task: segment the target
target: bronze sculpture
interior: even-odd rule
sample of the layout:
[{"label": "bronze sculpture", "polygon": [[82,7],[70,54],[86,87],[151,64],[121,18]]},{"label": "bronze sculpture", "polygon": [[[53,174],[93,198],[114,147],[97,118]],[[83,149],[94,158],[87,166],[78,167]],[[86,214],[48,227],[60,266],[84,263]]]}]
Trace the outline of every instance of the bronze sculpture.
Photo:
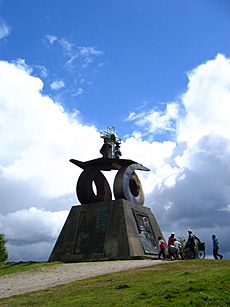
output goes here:
[{"label": "bronze sculpture", "polygon": [[[107,131],[101,132],[101,137],[105,140],[100,152],[104,157],[84,162],[73,159],[69,161],[83,169],[83,171],[78,180],[76,190],[77,196],[81,204],[85,204],[112,200],[112,193],[108,181],[101,171],[107,171],[116,170],[118,171],[115,177],[113,188],[113,191],[115,199],[125,199],[135,204],[144,205],[144,195],[141,183],[135,172],[137,170],[149,171],[148,168],[134,161],[125,159],[120,159],[121,154],[120,147],[121,140],[116,136],[114,127],[108,126]],[[96,187],[96,194],[94,191],[92,185],[93,181]]]},{"label": "bronze sculpture", "polygon": [[[120,147],[121,141],[116,135],[114,127],[110,127],[105,131],[101,132],[100,136],[104,141],[100,151],[102,157],[84,162],[73,159],[69,160],[83,170],[78,179],[76,189],[76,193],[81,205],[72,206],[65,223],[61,231],[48,261],[55,261],[72,262],[89,260],[108,259],[135,259],[135,257],[146,256],[154,257],[159,251],[156,237],[163,236],[155,218],[150,209],[144,206],[144,195],[141,183],[135,172],[137,170],[149,171],[148,168],[132,160],[120,159],[121,155]],[[116,170],[113,186],[113,195],[109,184],[102,171],[110,171]]]}]

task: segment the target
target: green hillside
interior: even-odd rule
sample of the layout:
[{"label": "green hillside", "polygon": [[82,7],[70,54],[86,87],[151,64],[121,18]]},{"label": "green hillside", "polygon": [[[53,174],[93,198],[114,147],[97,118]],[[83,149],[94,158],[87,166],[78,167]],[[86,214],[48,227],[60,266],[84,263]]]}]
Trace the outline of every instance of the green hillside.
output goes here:
[{"label": "green hillside", "polygon": [[97,277],[74,282],[65,285],[53,287],[46,290],[21,295],[8,298],[0,299],[0,306],[82,306],[139,306],[137,307],[157,306],[230,306],[230,261],[226,260],[219,261],[209,260],[186,260],[188,261],[169,262],[145,268],[133,269],[133,270],[105,275]]}]

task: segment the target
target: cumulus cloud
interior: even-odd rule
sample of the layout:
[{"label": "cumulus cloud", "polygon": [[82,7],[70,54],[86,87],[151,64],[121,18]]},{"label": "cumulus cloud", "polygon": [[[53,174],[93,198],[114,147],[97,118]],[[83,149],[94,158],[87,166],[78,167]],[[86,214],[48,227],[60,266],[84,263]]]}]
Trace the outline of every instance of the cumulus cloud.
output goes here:
[{"label": "cumulus cloud", "polygon": [[21,246],[25,244],[31,244],[38,243],[43,241],[48,242],[53,242],[55,238],[56,238],[60,231],[60,225],[62,225],[67,217],[68,211],[55,211],[53,212],[42,209],[38,209],[34,207],[29,208],[15,211],[4,216],[0,216],[0,220],[2,227],[6,230],[8,240],[13,244]]},{"label": "cumulus cloud", "polygon": [[0,22],[0,40],[8,36],[9,36],[10,32],[10,28],[6,23],[2,22]]},{"label": "cumulus cloud", "polygon": [[[0,118],[1,132],[1,148],[3,148],[0,154],[1,161],[0,168],[2,176],[16,180],[20,179],[30,183],[34,186],[39,185],[40,192],[48,195],[59,196],[65,193],[71,192],[69,186],[69,180],[73,179],[74,173],[71,166],[65,167],[72,153],[74,157],[77,150],[79,156],[83,158],[91,157],[93,154],[93,149],[89,150],[85,154],[83,149],[79,149],[79,145],[88,137],[90,139],[93,135],[98,136],[95,127],[83,125],[72,115],[65,113],[61,105],[53,101],[47,96],[43,96],[41,92],[43,85],[42,81],[38,78],[32,76],[20,66],[4,62],[0,62],[0,74],[1,112]],[[91,143],[92,147],[98,147],[95,136]]]},{"label": "cumulus cloud", "polygon": [[[78,118],[78,113],[72,114],[66,113],[61,105],[42,93],[43,83],[40,79],[31,75],[32,71],[23,61],[19,60],[12,63],[0,61],[0,132],[1,136],[0,143],[1,150],[0,155],[0,188],[1,211],[7,222],[12,217],[11,213],[18,212],[17,216],[31,216],[31,220],[35,219],[31,211],[22,211],[33,206],[53,211],[68,209],[74,204],[78,202],[74,194],[76,182],[81,170],[69,162],[70,157],[85,161],[95,157],[95,151],[99,153],[100,145],[98,141],[100,135],[94,126],[83,125]],[[12,253],[9,259],[14,259],[16,253],[12,243],[18,241],[17,232],[13,231],[16,225],[10,224],[12,228],[6,227],[7,223],[0,222],[0,232],[6,233]],[[20,223],[23,233],[28,233],[32,241],[35,236],[33,231],[28,231],[26,224]],[[39,222],[37,219],[34,224],[34,230],[37,234]],[[55,220],[59,228],[63,220]],[[47,237],[43,233],[43,241],[47,242]],[[42,211],[39,215],[45,217],[46,213]]]},{"label": "cumulus cloud", "polygon": [[[230,105],[230,60],[219,54],[215,59],[210,60],[196,68],[188,74],[188,88],[181,96],[181,101],[166,105],[165,111],[150,110],[146,115],[131,114],[129,119],[136,123],[136,132],[122,142],[122,157],[134,160],[150,168],[150,172],[138,172],[146,195],[146,206],[151,207],[166,237],[172,230],[179,236],[186,236],[189,227],[202,239],[206,241],[208,253],[211,254],[211,236],[214,232],[219,238],[225,258],[230,256],[230,245],[228,241],[230,212],[229,208],[230,198],[230,138],[228,117]],[[68,114],[59,103],[42,94],[43,83],[41,79],[34,77],[28,66],[16,62],[11,64],[3,61],[0,64],[0,104],[1,108],[0,119],[1,144],[0,161],[0,195],[1,203],[0,232],[6,233],[11,259],[24,260],[39,260],[48,257],[55,239],[71,206],[77,202],[74,193],[76,180],[81,171],[67,161],[71,158],[86,160],[96,158],[101,146],[99,134],[96,128],[80,122],[77,114]],[[170,132],[173,130],[174,137],[163,142],[151,141],[142,138],[147,133],[154,134],[163,131]],[[184,112],[179,112],[180,106]]]},{"label": "cumulus cloud", "polygon": [[[229,211],[230,185],[230,132],[229,120],[230,108],[230,60],[219,54],[215,59],[210,60],[196,68],[188,74],[188,87],[185,93],[181,95],[181,108],[183,112],[173,112],[172,120],[176,119],[176,139],[166,143],[152,142],[146,144],[142,139],[143,133],[135,133],[135,141],[132,147],[136,149],[132,151],[130,147],[126,149],[134,160],[137,156],[138,148],[142,150],[143,156],[140,155],[140,161],[144,161],[146,166],[150,167],[152,172],[141,175],[147,192],[146,199],[146,205],[150,206],[156,215],[161,226],[167,236],[172,230],[181,236],[187,236],[187,228],[192,228],[201,238],[207,242],[208,251],[211,255],[211,234],[216,233],[222,243],[222,248],[228,258],[230,255],[230,246],[227,242],[227,232],[229,232],[229,223],[230,215]],[[156,116],[144,118],[142,114],[131,114],[129,119],[134,121],[138,125],[142,124],[150,127],[149,131],[155,132],[151,128],[151,124],[157,126]],[[162,160],[159,164],[159,156]],[[162,116],[167,115],[166,111]],[[128,139],[127,144],[132,140]]]},{"label": "cumulus cloud", "polygon": [[198,141],[202,136],[214,134],[218,134],[228,139],[229,139],[230,122],[229,119],[230,103],[229,105],[230,97],[230,82],[229,84],[230,76],[230,60],[220,54],[213,60],[211,60],[199,66],[187,75],[189,79],[188,89],[183,95],[182,99],[186,112],[186,116],[180,120],[178,131],[178,141],[185,141],[192,144]]}]

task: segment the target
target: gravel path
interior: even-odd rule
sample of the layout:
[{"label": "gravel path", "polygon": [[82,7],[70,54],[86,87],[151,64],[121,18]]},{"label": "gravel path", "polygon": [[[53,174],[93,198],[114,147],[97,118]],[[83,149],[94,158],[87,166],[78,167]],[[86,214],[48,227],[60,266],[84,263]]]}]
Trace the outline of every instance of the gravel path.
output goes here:
[{"label": "gravel path", "polygon": [[19,294],[45,289],[52,286],[63,284],[73,281],[87,278],[114,272],[136,268],[149,266],[161,263],[163,260],[123,260],[121,261],[90,262],[78,263],[73,263],[63,264],[47,267],[36,269],[32,271],[17,273],[0,277],[0,298],[13,296]]}]

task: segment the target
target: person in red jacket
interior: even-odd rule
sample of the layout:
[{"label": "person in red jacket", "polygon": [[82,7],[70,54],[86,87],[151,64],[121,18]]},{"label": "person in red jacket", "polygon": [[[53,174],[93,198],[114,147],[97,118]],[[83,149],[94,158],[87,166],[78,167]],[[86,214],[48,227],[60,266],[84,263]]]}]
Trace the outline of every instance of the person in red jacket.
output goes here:
[{"label": "person in red jacket", "polygon": [[170,257],[171,260],[174,260],[174,241],[176,240],[175,235],[175,234],[176,233],[172,232],[168,239],[168,253]]},{"label": "person in red jacket", "polygon": [[158,237],[158,241],[159,251],[158,258],[159,260],[162,254],[164,260],[166,260],[166,252],[165,254],[166,248],[166,244],[164,240],[161,236]]}]

